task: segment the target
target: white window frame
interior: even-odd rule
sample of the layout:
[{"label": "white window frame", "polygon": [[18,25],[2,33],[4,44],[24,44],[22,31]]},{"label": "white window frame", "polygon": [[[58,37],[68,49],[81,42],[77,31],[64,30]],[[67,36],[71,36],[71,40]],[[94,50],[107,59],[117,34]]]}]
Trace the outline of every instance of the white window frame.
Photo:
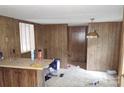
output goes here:
[{"label": "white window frame", "polygon": [[35,42],[34,29],[34,25],[32,24],[27,23],[19,22],[19,26],[20,38],[21,54],[22,53],[26,53],[32,51],[30,50],[35,50]]}]

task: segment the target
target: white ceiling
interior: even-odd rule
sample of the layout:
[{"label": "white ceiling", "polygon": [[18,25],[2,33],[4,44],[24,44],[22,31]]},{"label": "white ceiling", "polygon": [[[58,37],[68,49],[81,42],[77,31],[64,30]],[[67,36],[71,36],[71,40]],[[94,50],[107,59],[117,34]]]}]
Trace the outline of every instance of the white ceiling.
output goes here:
[{"label": "white ceiling", "polygon": [[119,5],[73,5],[75,6],[71,5],[67,6],[61,5],[63,6],[55,5],[48,5],[50,6],[42,5],[29,5],[21,6],[17,5],[9,6],[11,5],[2,6],[1,4],[0,9],[0,15],[8,16],[11,17],[15,18],[29,21],[44,24],[62,24],[77,25],[81,25],[86,24],[90,22],[90,18],[93,17],[95,18],[95,22],[115,21],[122,21],[123,17],[123,6]]}]

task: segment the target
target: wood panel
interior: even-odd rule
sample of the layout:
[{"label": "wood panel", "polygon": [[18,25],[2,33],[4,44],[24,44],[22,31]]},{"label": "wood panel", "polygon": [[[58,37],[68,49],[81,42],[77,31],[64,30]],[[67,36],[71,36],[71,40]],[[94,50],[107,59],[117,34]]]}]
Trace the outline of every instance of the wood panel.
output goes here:
[{"label": "wood panel", "polygon": [[30,57],[30,53],[22,54],[21,55],[20,46],[20,42],[19,27],[19,22],[32,23],[30,24],[38,25],[35,23],[22,20],[20,20],[4,16],[0,16],[0,50],[4,53],[4,57],[7,58],[12,56],[11,53],[12,50],[15,49],[16,55],[14,56],[19,57]]},{"label": "wood panel", "polygon": [[[3,69],[7,69],[12,71],[12,74],[13,78],[9,81],[12,81],[12,84],[9,86],[16,87],[20,85],[19,80],[19,74],[21,73],[18,73],[18,70],[13,68],[14,69],[10,68],[5,68]],[[4,82],[6,82],[5,80]],[[4,86],[6,86],[5,84]],[[24,75],[23,74],[23,76],[24,76]],[[7,77],[6,76],[6,78],[7,78]],[[22,80],[22,79],[21,78],[21,80]]]},{"label": "wood panel", "polygon": [[105,71],[109,69],[112,70],[118,70],[119,54],[119,48],[120,40],[121,28],[121,24],[123,23],[119,22],[102,22],[104,23],[99,23],[89,24],[89,31],[91,31],[95,28],[97,32],[99,35],[100,36],[96,39],[88,39],[87,54],[87,69],[90,70],[96,70]]},{"label": "wood panel", "polygon": [[4,85],[3,78],[4,80],[3,75],[3,71],[1,67],[0,70],[0,87],[3,87]]},{"label": "wood panel", "polygon": [[87,27],[79,26],[71,26],[70,28],[69,26],[69,30],[68,33],[69,31],[68,35],[69,33],[68,37],[69,35],[68,39],[69,37],[68,42],[68,46],[69,54],[68,55],[69,59],[69,63],[73,65],[79,66],[85,68],[86,68],[85,64],[86,66],[86,62],[87,48],[87,38],[86,40]]},{"label": "wood panel", "polygon": [[121,35],[120,48],[120,54],[119,58],[120,58],[119,62],[118,75],[118,86],[123,87],[124,87],[124,6],[123,8],[123,19],[122,28]]},{"label": "wood panel", "polygon": [[3,82],[4,82],[4,86],[9,87],[13,85],[13,80],[14,82],[13,77],[13,73],[12,69],[3,69],[3,75],[2,76],[4,77]]},{"label": "wood panel", "polygon": [[[44,51],[44,57],[47,58],[52,58],[57,57],[61,59],[62,59],[63,63],[66,63],[67,61],[67,30],[67,25],[41,25],[33,23],[31,23],[35,25],[35,40],[36,50],[39,49],[43,49]],[[26,22],[28,21],[24,21],[12,18],[1,16],[0,17],[0,50],[4,53],[4,57],[6,58],[11,57],[11,52],[14,48],[16,52],[16,57],[30,57],[30,53],[22,54],[21,54],[20,50],[20,46],[19,29],[19,24],[17,24],[21,21],[22,22]]]},{"label": "wood panel", "polygon": [[[27,74],[28,78],[28,85],[35,87],[38,86],[37,78],[38,76],[37,77],[38,73],[37,75],[38,70],[37,72],[34,70],[29,70]],[[40,80],[42,80],[42,77],[40,77]]]},{"label": "wood panel", "polygon": [[35,25],[36,29],[35,27],[36,32],[35,33],[36,37],[35,35],[36,39],[36,49],[43,49],[44,53],[44,58],[60,58],[62,62],[61,66],[62,64],[62,66],[66,65],[67,59],[67,25],[59,24],[61,25],[37,25],[37,28]]},{"label": "wood panel", "polygon": [[36,77],[37,79],[36,72],[37,71],[33,70],[19,69],[10,69],[13,71],[12,75],[13,73],[13,78],[12,80],[11,78],[12,82],[11,86],[16,87],[23,87],[21,86],[26,87],[32,87],[37,86],[37,82]]},{"label": "wood panel", "polygon": [[[34,70],[23,69],[9,68],[0,68],[1,71],[0,72],[1,77],[0,75],[1,78],[0,79],[1,83],[0,81],[0,87],[31,87],[42,86],[37,84],[40,82],[36,79],[39,78],[40,78],[41,81],[42,79],[42,82],[40,81],[42,83],[43,82],[42,77],[38,77],[40,76],[38,75],[42,73],[36,73],[40,71]],[[40,72],[42,72],[41,70]]]},{"label": "wood panel", "polygon": [[12,55],[11,52],[14,48],[15,49],[16,55],[16,56],[20,56],[20,48],[19,33],[19,28],[18,21],[14,19],[6,17],[0,16],[0,50],[4,53],[4,57],[7,58],[11,56]]}]

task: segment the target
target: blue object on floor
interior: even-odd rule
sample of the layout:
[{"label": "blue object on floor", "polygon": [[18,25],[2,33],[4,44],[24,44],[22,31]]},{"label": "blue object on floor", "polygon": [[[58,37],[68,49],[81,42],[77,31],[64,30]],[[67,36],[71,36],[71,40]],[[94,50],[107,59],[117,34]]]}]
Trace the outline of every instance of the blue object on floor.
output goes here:
[{"label": "blue object on floor", "polygon": [[49,65],[49,69],[50,67],[53,68],[54,70],[58,70],[60,67],[60,59],[55,58],[51,64]]},{"label": "blue object on floor", "polygon": [[56,71],[59,70],[60,66],[60,59],[56,58],[55,58],[51,64],[50,63],[48,69],[49,73],[45,76],[45,81],[49,80],[52,76],[58,76],[54,74],[58,72]]}]

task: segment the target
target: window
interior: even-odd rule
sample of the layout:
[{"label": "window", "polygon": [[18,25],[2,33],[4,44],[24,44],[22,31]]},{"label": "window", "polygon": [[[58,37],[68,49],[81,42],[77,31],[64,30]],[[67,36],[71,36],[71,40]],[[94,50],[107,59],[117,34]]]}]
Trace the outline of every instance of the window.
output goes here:
[{"label": "window", "polygon": [[34,25],[33,24],[29,24],[20,22],[19,24],[20,36],[20,41],[21,49],[21,53],[25,53],[31,51],[32,49],[35,50],[35,44],[34,31]]}]

